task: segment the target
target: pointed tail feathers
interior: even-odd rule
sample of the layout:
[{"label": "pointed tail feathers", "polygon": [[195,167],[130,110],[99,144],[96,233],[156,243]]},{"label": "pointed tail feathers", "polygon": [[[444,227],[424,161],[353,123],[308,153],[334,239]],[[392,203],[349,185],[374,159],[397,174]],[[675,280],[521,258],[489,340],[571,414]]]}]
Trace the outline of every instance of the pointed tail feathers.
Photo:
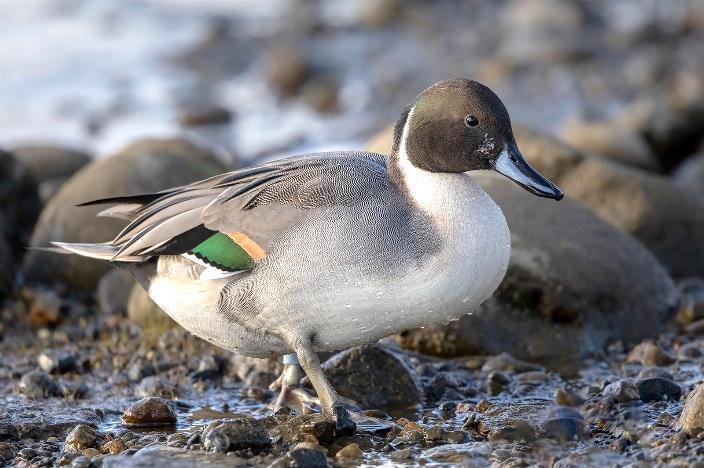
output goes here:
[{"label": "pointed tail feathers", "polygon": [[[87,243],[78,243],[50,242],[55,247],[41,248],[41,250],[64,253],[74,253],[86,257],[108,261],[112,261],[119,250],[120,246],[113,245],[109,243],[99,243],[95,244]],[[119,259],[120,262],[143,262],[146,258],[139,256],[124,256]]]}]

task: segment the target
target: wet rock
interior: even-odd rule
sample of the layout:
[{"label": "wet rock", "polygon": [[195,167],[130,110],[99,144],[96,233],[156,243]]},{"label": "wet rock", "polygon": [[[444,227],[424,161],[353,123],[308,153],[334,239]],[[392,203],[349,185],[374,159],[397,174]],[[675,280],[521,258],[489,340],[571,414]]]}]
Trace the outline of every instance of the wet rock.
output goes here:
[{"label": "wet rock", "polygon": [[640,394],[636,385],[632,380],[619,380],[606,386],[602,392],[603,395],[613,397],[618,403],[624,403],[636,400],[640,398]]},{"label": "wet rock", "polygon": [[56,396],[61,396],[62,392],[61,387],[46,373],[42,371],[30,371],[22,376],[19,385],[19,389],[27,398],[36,399],[41,399]]},{"label": "wet rock", "polygon": [[668,400],[675,400],[679,398],[682,392],[680,386],[671,380],[659,377],[640,379],[637,383],[638,392],[641,400],[645,402]]},{"label": "wet rock", "polygon": [[673,174],[674,179],[677,184],[684,188],[700,194],[704,194],[704,154],[701,153],[689,158],[677,167]]},{"label": "wet rock", "polygon": [[222,107],[215,105],[210,105],[203,103],[192,103],[186,106],[181,106],[178,119],[181,125],[187,127],[221,124],[229,123],[232,119],[232,115],[230,111]]},{"label": "wet rock", "polygon": [[268,85],[284,96],[294,96],[299,92],[310,75],[311,71],[310,66],[307,61],[299,51],[290,47],[281,47],[270,50],[264,58],[264,78]]},{"label": "wet rock", "polygon": [[331,384],[339,394],[356,402],[364,409],[382,409],[401,408],[417,405],[421,400],[423,393],[414,370],[399,353],[392,352],[386,347],[376,344],[359,346],[337,354],[323,364],[324,371]]},{"label": "wet rock", "polygon": [[497,292],[473,313],[445,326],[430,326],[401,335],[402,346],[424,353],[443,356],[506,352],[523,359],[580,356],[602,351],[608,342],[617,340],[626,343],[634,343],[658,333],[667,315],[676,302],[676,290],[671,278],[655,257],[638,242],[626,234],[601,220],[590,211],[568,199],[551,203],[528,194],[514,183],[491,173],[479,173],[473,176],[498,204],[506,217],[511,230],[512,248],[508,271]]},{"label": "wet rock", "polygon": [[176,322],[153,301],[139,283],[134,285],[127,300],[127,312],[128,318],[142,328],[144,339],[152,343],[167,331],[177,326]]},{"label": "wet rock", "polygon": [[135,403],[126,410],[122,417],[123,424],[128,427],[148,427],[171,426],[176,424],[176,415],[174,411],[167,401],[158,397],[147,397]]},{"label": "wet rock", "polygon": [[546,414],[538,429],[539,437],[557,440],[563,443],[580,437],[584,433],[585,429],[584,421],[582,415],[577,411],[571,408],[566,407],[550,408]]},{"label": "wet rock", "polygon": [[288,443],[293,443],[302,442],[308,440],[312,437],[316,440],[322,443],[331,443],[335,438],[335,423],[320,413],[298,416],[284,421],[272,430],[272,436],[275,438],[279,437],[284,441]]},{"label": "wet rock", "polygon": [[680,298],[677,315],[677,320],[681,325],[686,326],[693,322],[704,318],[704,279],[696,278],[692,278],[681,281],[678,286]]},{"label": "wet rock", "polygon": [[501,353],[489,358],[483,365],[481,370],[484,372],[488,372],[499,371],[510,372],[519,374],[525,372],[541,370],[542,367],[519,360],[507,353]]},{"label": "wet rock", "polygon": [[144,397],[157,397],[169,399],[172,399],[179,396],[180,392],[177,386],[173,384],[170,380],[160,376],[150,376],[142,379],[136,389],[137,395]]},{"label": "wet rock", "polygon": [[260,449],[268,447],[271,443],[270,437],[264,425],[259,421],[253,418],[246,416],[237,418],[221,420],[210,424],[203,430],[202,438],[204,446],[207,450],[224,453],[232,450],[249,449]]},{"label": "wet rock", "polygon": [[12,148],[12,153],[29,172],[31,176],[37,184],[40,184],[54,180],[64,180],[71,176],[79,170],[91,162],[92,159],[90,155],[79,150],[47,145],[28,145]]},{"label": "wet rock", "polygon": [[25,247],[33,226],[41,208],[36,184],[29,171],[10,153],[0,150],[0,200],[4,200],[0,208],[0,230],[19,260],[22,253],[19,249]]},{"label": "wet rock", "polygon": [[272,468],[284,468],[288,467],[295,468],[326,468],[329,466],[326,454],[321,449],[301,447],[302,448],[295,448],[273,462],[270,466]]},{"label": "wet rock", "polygon": [[76,369],[77,363],[75,355],[64,349],[46,349],[38,356],[37,360],[39,367],[44,371],[50,373],[64,373]]},{"label": "wet rock", "polygon": [[122,452],[128,448],[125,443],[121,438],[117,438],[107,442],[101,446],[101,451],[104,453],[114,454],[118,454]]},{"label": "wet rock", "polygon": [[180,448],[151,445],[138,450],[135,454],[127,453],[119,455],[106,456],[100,460],[104,468],[133,468],[156,467],[185,468],[200,467],[229,467],[244,461],[235,457],[214,453],[207,453]]},{"label": "wet rock", "polygon": [[[49,202],[42,212],[31,239],[31,246],[48,246],[50,241],[89,242],[102,242],[112,239],[125,223],[121,220],[94,217],[104,206],[77,207],[76,204],[104,197],[134,194],[147,193],[187,183],[223,172],[224,168],[211,153],[185,140],[175,139],[146,139],[133,144],[113,156],[94,161],[75,174]],[[90,292],[94,291],[98,281],[109,268],[107,263],[83,258],[73,255],[60,255],[32,250],[26,257],[22,268],[28,281],[53,284],[57,282]]]},{"label": "wet rock", "polygon": [[335,454],[335,458],[340,459],[351,460],[362,459],[363,453],[360,447],[357,443],[350,443],[341,449]]},{"label": "wet rock", "polygon": [[79,423],[67,436],[64,445],[64,451],[71,452],[81,452],[86,449],[94,446],[97,436],[95,429],[93,427]]},{"label": "wet rock", "polygon": [[135,284],[134,278],[127,272],[118,268],[113,268],[104,275],[99,281],[96,292],[96,299],[100,308],[103,313],[108,315],[126,312],[131,291]]},{"label": "wet rock", "polygon": [[704,431],[704,384],[699,384],[694,389],[687,397],[684,407],[678,421],[678,428],[687,433],[690,437],[694,437]]},{"label": "wet rock", "polygon": [[597,122],[573,121],[561,129],[560,136],[563,140],[574,147],[592,154],[610,159],[623,164],[651,171],[659,171],[660,165],[658,160],[644,140],[640,135],[628,132],[608,122]]},{"label": "wet rock", "polygon": [[488,406],[481,412],[477,412],[476,429],[491,440],[523,440],[530,441],[536,439],[538,426],[549,405],[549,402],[537,401],[535,402],[503,402]]},{"label": "wet rock", "polygon": [[674,360],[671,356],[667,355],[658,345],[651,341],[644,341],[633,348],[627,357],[626,362],[632,362],[639,363],[650,366],[663,366],[671,364]]}]

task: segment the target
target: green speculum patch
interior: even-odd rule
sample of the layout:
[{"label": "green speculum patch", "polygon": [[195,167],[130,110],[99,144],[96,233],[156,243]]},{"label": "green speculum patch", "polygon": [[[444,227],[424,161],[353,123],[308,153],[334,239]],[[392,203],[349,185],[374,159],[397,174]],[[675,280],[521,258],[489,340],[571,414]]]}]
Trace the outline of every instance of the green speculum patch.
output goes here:
[{"label": "green speculum patch", "polygon": [[189,252],[207,263],[216,267],[230,271],[236,271],[249,269],[253,268],[255,263],[252,257],[241,247],[228,236],[222,233],[218,232],[201,243]]}]

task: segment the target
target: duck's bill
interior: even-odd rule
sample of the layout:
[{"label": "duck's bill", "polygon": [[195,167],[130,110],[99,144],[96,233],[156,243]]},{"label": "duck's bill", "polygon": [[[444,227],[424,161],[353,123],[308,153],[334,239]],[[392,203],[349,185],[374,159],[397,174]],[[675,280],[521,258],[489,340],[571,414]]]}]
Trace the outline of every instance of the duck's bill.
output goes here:
[{"label": "duck's bill", "polygon": [[548,180],[528,164],[515,146],[516,145],[507,145],[495,160],[491,161],[493,167],[496,171],[512,180],[528,191],[538,196],[559,200],[563,198],[564,194],[558,187]]}]

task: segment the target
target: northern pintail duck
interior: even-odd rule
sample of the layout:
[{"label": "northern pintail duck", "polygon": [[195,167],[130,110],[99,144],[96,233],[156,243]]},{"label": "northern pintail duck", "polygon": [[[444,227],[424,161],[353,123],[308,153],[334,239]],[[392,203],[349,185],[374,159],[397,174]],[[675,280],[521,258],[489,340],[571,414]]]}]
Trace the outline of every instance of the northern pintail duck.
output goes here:
[{"label": "northern pintail duck", "polygon": [[389,156],[365,152],[335,152],[300,155],[229,173],[158,193],[97,200],[88,204],[114,204],[101,214],[131,221],[111,242],[99,244],[54,243],[58,247],[80,255],[111,261],[133,273],[155,302],[186,330],[230,352],[256,357],[286,355],[279,405],[296,382],[299,362],[318,394],[323,413],[334,419],[339,433],[354,431],[354,424],[323,374],[317,352],[345,349],[422,325],[450,321],[468,313],[492,295],[505,275],[510,255],[510,232],[500,208],[471,177],[471,171],[494,169],[535,195],[559,200],[564,194],[525,162],[515,143],[507,110],[491,89],[474,81],[455,79],[441,81],[422,92],[402,113],[395,126],[393,149]]}]

